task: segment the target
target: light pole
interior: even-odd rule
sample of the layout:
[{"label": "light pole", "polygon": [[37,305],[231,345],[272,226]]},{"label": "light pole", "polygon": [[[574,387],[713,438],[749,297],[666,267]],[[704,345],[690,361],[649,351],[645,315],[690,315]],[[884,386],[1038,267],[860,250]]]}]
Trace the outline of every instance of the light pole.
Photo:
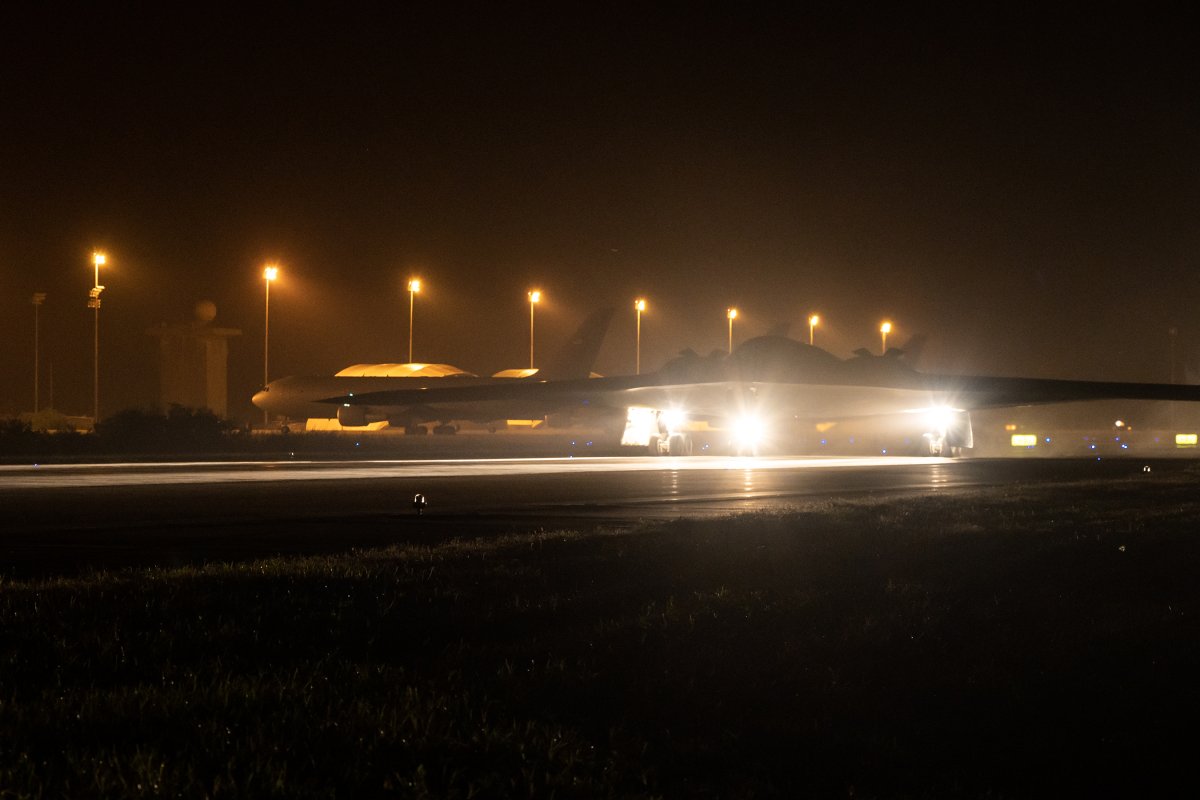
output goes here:
[{"label": "light pole", "polygon": [[39,352],[39,315],[40,307],[44,302],[47,296],[46,293],[33,293],[32,302],[35,309],[34,344],[34,401],[33,410],[35,414],[40,410],[40,399],[39,394],[40,382],[39,369],[40,365]]},{"label": "light pole", "polygon": [[635,300],[636,322],[636,346],[635,369],[635,374],[640,374],[640,324],[641,316],[646,308],[646,301],[642,299]]},{"label": "light pole", "polygon": [[814,334],[815,328],[819,323],[820,319],[818,315],[814,314],[809,317],[808,321],[810,330],[809,342],[810,346],[814,346]]},{"label": "light pole", "polygon": [[415,294],[419,292],[421,288],[421,283],[420,279],[414,278],[408,282],[408,290],[410,294],[409,338],[408,358],[408,362],[412,364],[413,358],[413,324],[414,300]]},{"label": "light pole", "polygon": [[1175,384],[1175,354],[1177,330],[1176,326],[1171,326],[1168,331],[1169,335],[1169,344],[1170,362],[1169,383]]},{"label": "light pole", "polygon": [[[271,265],[264,268],[263,274],[265,289],[264,322],[264,370],[263,387],[266,387],[269,381],[269,290],[271,283],[278,277],[278,266]],[[269,412],[264,408],[264,425],[269,424]]]},{"label": "light pole", "polygon": [[728,351],[731,355],[732,349],[733,321],[737,318],[738,314],[737,308],[732,308],[727,309],[728,329]]},{"label": "light pole", "polygon": [[[1175,362],[1177,327],[1171,326],[1168,331],[1169,335],[1170,349],[1170,371],[1169,376],[1171,385],[1175,383]],[[1170,411],[1170,425],[1172,429],[1176,429],[1175,412],[1177,403],[1170,403],[1168,407]]]},{"label": "light pole", "polygon": [[106,263],[106,256],[99,252],[93,252],[92,257],[94,269],[94,285],[89,294],[88,308],[94,308],[94,370],[93,393],[93,431],[95,425],[99,420],[99,318],[101,302],[100,295],[105,287],[99,283],[99,268]]},{"label": "light pole", "polygon": [[534,309],[536,304],[540,302],[542,295],[541,290],[533,290],[527,293],[530,303],[530,370],[534,369]]},{"label": "light pole", "polygon": [[884,321],[881,325],[880,329],[881,337],[881,354],[886,354],[887,350],[886,342],[887,340],[887,336],[892,330],[892,324],[888,321]]}]

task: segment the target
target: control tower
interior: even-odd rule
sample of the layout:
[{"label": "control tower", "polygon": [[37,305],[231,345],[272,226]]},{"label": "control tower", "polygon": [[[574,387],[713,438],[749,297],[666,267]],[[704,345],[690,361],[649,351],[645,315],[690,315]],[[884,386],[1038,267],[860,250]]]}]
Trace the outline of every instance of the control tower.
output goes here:
[{"label": "control tower", "polygon": [[162,324],[148,330],[148,334],[159,338],[160,403],[164,409],[174,404],[196,409],[207,408],[222,419],[227,416],[228,339],[242,334],[238,329],[214,327],[212,323],[216,315],[216,305],[206,300],[195,305],[195,319],[190,322],[170,325]]}]

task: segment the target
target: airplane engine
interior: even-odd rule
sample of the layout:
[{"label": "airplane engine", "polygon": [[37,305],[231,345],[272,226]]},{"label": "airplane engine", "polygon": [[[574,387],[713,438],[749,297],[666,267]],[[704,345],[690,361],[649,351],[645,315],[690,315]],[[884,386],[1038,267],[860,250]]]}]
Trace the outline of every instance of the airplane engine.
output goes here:
[{"label": "airplane engine", "polygon": [[337,418],[339,423],[345,427],[358,427],[367,425],[365,408],[359,406],[342,406],[337,409]]}]

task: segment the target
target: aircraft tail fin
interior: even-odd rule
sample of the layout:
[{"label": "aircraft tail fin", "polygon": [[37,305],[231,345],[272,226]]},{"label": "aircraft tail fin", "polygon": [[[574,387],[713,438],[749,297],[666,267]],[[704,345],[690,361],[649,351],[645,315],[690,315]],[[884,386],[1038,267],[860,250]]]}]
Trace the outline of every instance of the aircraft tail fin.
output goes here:
[{"label": "aircraft tail fin", "polygon": [[572,336],[546,365],[536,373],[536,380],[565,380],[589,378],[615,310],[610,307],[594,312],[586,318]]},{"label": "aircraft tail fin", "polygon": [[919,361],[922,353],[927,342],[927,336],[924,334],[916,334],[909,339],[903,346],[902,353],[906,360],[910,365],[915,366]]}]

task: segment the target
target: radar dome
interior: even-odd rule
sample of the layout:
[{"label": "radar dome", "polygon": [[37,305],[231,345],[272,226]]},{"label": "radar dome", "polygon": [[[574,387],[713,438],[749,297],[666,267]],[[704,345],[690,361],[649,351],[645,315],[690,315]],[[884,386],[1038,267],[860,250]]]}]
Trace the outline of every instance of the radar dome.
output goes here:
[{"label": "radar dome", "polygon": [[211,301],[207,300],[203,300],[195,304],[194,313],[197,320],[204,323],[209,323],[215,318],[217,311],[215,304]]}]

